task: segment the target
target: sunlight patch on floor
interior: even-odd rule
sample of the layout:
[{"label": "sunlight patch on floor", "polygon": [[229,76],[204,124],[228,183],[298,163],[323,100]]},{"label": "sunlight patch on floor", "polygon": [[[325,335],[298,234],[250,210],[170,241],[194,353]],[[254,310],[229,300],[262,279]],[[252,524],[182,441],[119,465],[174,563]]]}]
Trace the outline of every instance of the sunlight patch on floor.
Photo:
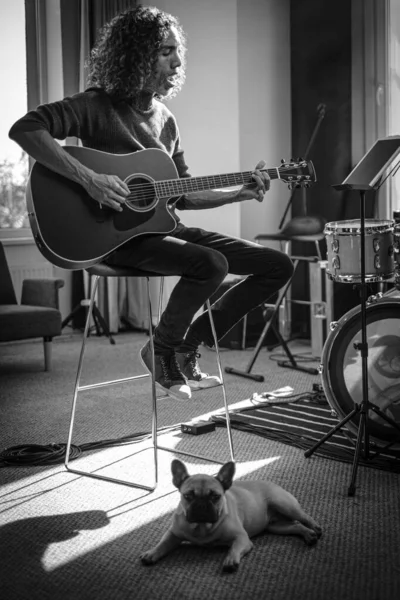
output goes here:
[{"label": "sunlight patch on floor", "polygon": [[[65,564],[107,545],[119,538],[133,534],[136,529],[149,526],[149,547],[154,543],[168,527],[169,520],[179,501],[179,497],[171,483],[161,496],[154,497],[157,491],[152,495],[140,498],[130,503],[126,509],[117,507],[108,510],[104,507],[110,523],[95,529],[70,530],[71,539],[64,539],[48,545],[42,557],[42,566],[45,571],[50,572]],[[265,459],[236,463],[236,478],[246,476],[280,459],[279,455]],[[220,467],[214,463],[198,465],[191,463],[188,468],[190,474],[204,472],[211,475],[217,473]],[[160,462],[160,468],[169,469],[172,456],[164,456],[170,453],[161,453],[163,457]],[[156,523],[152,527],[151,522],[162,520],[162,526]],[[136,561],[140,557],[134,557]]]}]

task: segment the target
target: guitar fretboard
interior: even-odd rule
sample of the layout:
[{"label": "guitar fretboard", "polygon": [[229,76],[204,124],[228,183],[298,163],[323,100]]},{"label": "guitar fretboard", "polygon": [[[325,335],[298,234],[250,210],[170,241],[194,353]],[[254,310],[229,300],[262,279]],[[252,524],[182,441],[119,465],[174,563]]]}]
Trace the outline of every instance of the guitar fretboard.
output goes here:
[{"label": "guitar fretboard", "polygon": [[[253,183],[252,170],[246,172],[242,172],[222,174],[211,176],[182,178],[180,179],[164,180],[155,182],[155,186],[158,194],[165,197],[179,195],[192,192],[213,189],[218,189]],[[275,179],[280,178],[279,169],[275,168],[272,169],[266,169],[271,179]]]}]

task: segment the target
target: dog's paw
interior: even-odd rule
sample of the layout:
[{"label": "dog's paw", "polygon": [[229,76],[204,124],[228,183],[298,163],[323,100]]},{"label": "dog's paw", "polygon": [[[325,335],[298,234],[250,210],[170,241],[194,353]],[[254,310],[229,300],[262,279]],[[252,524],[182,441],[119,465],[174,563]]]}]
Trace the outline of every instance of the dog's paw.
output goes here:
[{"label": "dog's paw", "polygon": [[316,533],[317,537],[320,538],[322,534],[322,529],[321,527],[315,520],[310,517],[309,516],[306,520],[302,521],[301,522],[308,528],[312,530]]},{"label": "dog's paw", "polygon": [[155,564],[159,558],[154,550],[150,550],[140,555],[140,559],[143,565],[149,566]]},{"label": "dog's paw", "polygon": [[315,524],[315,526],[313,528],[318,538],[319,539],[322,535],[322,527],[317,524]]},{"label": "dog's paw", "polygon": [[240,561],[232,558],[228,556],[224,561],[223,566],[223,572],[228,573],[232,573],[237,571],[239,567]]},{"label": "dog's paw", "polygon": [[307,530],[303,532],[303,537],[306,544],[310,546],[316,544],[322,532],[318,533],[317,531],[309,529],[307,529]]}]

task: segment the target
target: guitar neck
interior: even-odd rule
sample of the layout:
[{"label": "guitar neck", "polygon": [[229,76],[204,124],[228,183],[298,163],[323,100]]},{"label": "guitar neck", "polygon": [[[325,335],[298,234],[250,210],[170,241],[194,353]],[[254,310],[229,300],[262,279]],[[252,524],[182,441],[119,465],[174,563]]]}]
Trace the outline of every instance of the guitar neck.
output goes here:
[{"label": "guitar neck", "polygon": [[[229,187],[240,186],[254,183],[252,171],[231,173],[210,176],[181,178],[181,179],[164,180],[155,182],[155,186],[158,194],[164,197],[181,195],[187,193],[212,189],[220,189]],[[271,169],[265,169],[268,173],[271,179],[280,179],[279,168],[273,168]]]}]

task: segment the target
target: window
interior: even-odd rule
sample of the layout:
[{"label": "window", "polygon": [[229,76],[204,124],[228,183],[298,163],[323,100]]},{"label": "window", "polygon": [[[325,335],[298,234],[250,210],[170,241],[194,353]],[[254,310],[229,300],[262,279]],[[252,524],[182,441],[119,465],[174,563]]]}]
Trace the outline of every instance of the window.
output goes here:
[{"label": "window", "polygon": [[17,144],[8,138],[8,132],[12,124],[19,118],[27,112],[26,52],[25,31],[25,11],[24,0],[13,0],[13,2],[0,2],[0,25],[2,44],[2,51],[0,55],[0,69],[3,81],[7,82],[0,97],[0,112],[2,116],[0,122],[0,237],[5,230],[19,230],[29,226],[25,198],[25,191],[28,175],[28,157]]}]

